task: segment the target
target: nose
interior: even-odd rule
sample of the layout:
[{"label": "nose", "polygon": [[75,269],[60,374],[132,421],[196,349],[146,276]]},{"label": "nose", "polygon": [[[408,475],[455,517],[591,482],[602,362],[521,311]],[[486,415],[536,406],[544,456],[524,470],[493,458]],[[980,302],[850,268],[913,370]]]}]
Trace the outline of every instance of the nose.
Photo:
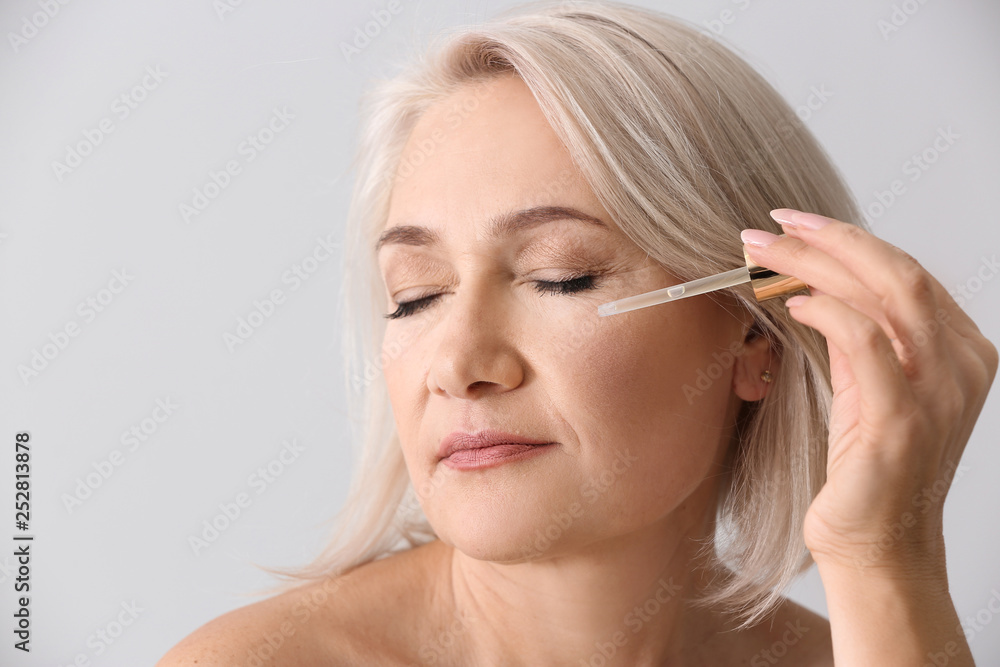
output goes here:
[{"label": "nose", "polygon": [[518,330],[505,309],[498,294],[485,289],[475,289],[470,285],[465,285],[466,289],[460,287],[449,302],[443,306],[446,311],[433,330],[424,335],[433,336],[436,340],[428,376],[428,388],[434,394],[472,400],[478,396],[508,391],[520,385],[524,378],[524,362],[517,348],[518,342],[524,340],[524,333]]}]

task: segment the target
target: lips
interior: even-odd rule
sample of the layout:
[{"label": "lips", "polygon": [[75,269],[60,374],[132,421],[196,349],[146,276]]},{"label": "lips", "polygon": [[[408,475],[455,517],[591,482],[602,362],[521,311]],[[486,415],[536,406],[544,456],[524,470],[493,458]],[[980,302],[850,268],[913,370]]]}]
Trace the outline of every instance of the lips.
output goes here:
[{"label": "lips", "polygon": [[459,432],[452,432],[442,440],[438,453],[440,459],[445,459],[457,452],[469,450],[476,450],[507,445],[522,449],[526,446],[551,444],[550,441],[541,440],[529,438],[493,429],[484,429],[475,433]]}]

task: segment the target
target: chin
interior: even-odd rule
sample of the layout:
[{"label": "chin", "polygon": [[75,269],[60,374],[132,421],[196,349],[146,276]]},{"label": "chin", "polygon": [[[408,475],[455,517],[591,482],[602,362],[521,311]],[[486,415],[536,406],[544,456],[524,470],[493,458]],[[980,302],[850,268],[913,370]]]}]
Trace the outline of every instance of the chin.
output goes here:
[{"label": "chin", "polygon": [[569,544],[579,541],[582,526],[583,512],[578,509],[542,510],[527,516],[525,512],[512,511],[509,506],[505,511],[480,513],[470,515],[442,517],[440,521],[432,521],[435,532],[443,541],[471,558],[486,561],[512,564],[547,558],[566,549]]}]

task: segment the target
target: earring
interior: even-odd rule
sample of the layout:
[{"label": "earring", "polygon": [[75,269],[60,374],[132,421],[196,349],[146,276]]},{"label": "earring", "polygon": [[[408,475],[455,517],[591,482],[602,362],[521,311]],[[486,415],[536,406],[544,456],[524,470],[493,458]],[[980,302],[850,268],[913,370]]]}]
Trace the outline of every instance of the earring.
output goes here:
[{"label": "earring", "polygon": [[770,370],[764,370],[761,374],[761,380],[767,383],[771,383],[773,379]]}]

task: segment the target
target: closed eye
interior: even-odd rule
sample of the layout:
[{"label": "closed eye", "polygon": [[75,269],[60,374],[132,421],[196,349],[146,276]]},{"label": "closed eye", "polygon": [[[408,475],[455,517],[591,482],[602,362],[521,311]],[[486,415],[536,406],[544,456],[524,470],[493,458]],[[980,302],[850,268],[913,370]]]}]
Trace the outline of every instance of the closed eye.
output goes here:
[{"label": "closed eye", "polygon": [[548,294],[569,294],[595,288],[595,280],[596,276],[593,274],[589,274],[563,281],[556,282],[544,281],[534,281],[535,287],[539,293]]},{"label": "closed eye", "polygon": [[[542,294],[567,295],[596,288],[597,274],[587,274],[562,281],[533,281],[536,291]],[[388,319],[396,319],[412,315],[431,305],[441,294],[436,294],[407,302],[399,303],[396,311],[382,316]]]}]

